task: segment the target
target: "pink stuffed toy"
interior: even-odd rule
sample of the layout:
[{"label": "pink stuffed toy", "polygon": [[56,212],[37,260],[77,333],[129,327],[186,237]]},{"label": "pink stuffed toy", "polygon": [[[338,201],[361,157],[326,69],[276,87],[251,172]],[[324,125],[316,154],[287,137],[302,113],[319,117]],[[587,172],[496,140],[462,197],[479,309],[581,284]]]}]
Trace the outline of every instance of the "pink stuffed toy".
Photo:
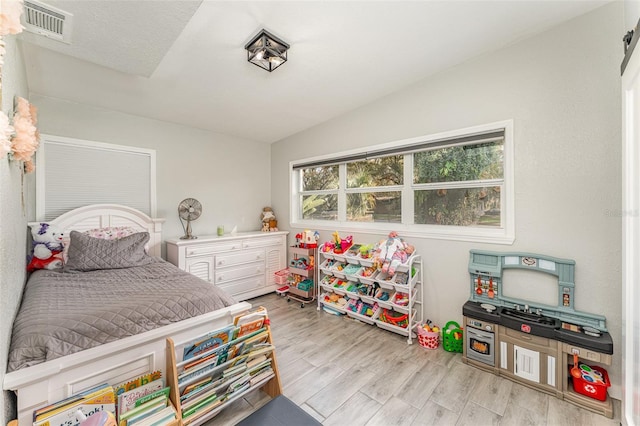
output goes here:
[{"label": "pink stuffed toy", "polygon": [[397,232],[392,231],[386,240],[380,241],[374,255],[375,261],[381,268],[382,272],[393,275],[399,265],[407,262],[409,256],[414,252],[414,247],[406,243],[398,236]]}]

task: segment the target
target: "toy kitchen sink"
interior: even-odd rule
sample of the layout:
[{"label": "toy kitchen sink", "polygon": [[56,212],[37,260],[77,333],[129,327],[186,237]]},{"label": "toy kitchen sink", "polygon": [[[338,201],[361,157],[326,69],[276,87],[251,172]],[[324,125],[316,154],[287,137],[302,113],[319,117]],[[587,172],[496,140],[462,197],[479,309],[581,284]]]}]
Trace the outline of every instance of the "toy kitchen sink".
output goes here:
[{"label": "toy kitchen sink", "polygon": [[[574,277],[575,261],[528,253],[503,253],[471,250],[469,263],[470,285],[470,299],[463,306],[465,343],[463,353],[463,362],[494,373],[576,404],[611,418],[613,410],[610,398],[600,401],[578,394],[573,390],[569,370],[573,365],[574,353],[583,361],[610,366],[613,342],[606,328],[604,316],[576,311],[573,305],[575,286]],[[557,306],[506,296],[503,290],[504,271],[510,269],[520,269],[547,274],[557,278]]]}]

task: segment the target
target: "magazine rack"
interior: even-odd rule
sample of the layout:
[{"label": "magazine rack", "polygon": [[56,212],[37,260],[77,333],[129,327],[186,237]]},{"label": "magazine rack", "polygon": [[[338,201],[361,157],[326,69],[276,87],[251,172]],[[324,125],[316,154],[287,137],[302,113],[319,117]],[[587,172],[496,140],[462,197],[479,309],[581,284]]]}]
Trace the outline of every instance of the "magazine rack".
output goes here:
[{"label": "magazine rack", "polygon": [[[167,338],[166,356],[167,362],[166,376],[167,384],[170,388],[169,398],[176,409],[178,416],[178,420],[170,426],[181,426],[187,423],[189,426],[202,424],[210,420],[226,407],[234,401],[243,397],[249,393],[262,389],[272,398],[282,394],[282,390],[272,337],[268,316],[264,307],[257,310],[264,310],[265,315],[263,328],[266,328],[267,336],[266,342],[273,347],[266,355],[270,362],[274,374],[252,385],[248,388],[231,394],[227,397],[213,409],[209,409],[206,413],[190,421],[182,422],[183,413],[180,401],[180,397],[176,351],[176,345],[171,338]],[[230,358],[226,362],[221,364],[212,370],[211,377],[217,378],[222,376],[222,372],[225,365],[232,364],[235,358]],[[238,339],[229,341],[230,346]],[[210,403],[215,405],[217,400]],[[202,407],[205,411],[207,406]]]}]

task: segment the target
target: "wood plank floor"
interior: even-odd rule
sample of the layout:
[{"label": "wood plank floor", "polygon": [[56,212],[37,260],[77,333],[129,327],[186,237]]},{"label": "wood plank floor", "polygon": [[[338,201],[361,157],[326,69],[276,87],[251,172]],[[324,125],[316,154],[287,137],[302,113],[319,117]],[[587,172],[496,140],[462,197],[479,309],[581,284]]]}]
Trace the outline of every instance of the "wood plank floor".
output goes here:
[{"label": "wood plank floor", "polygon": [[[614,399],[614,419],[609,419],[566,402],[462,363],[460,354],[449,353],[440,348],[436,350],[423,349],[416,341],[410,346],[402,336],[340,316],[319,312],[312,303],[301,308],[299,303],[273,294],[249,300],[255,306],[265,306],[269,313],[284,394],[324,425],[356,426],[361,425],[474,425],[549,425],[620,425],[620,403]],[[260,391],[238,400],[210,421],[207,425],[233,425],[269,401],[270,397]]]}]

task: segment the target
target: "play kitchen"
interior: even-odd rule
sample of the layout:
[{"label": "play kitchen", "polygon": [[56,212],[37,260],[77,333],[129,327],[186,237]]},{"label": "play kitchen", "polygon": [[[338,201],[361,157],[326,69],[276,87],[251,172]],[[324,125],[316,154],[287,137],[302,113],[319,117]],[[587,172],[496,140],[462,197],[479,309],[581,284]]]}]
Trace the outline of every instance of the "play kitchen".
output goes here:
[{"label": "play kitchen", "polygon": [[[469,263],[470,285],[470,297],[463,307],[465,330],[465,344],[463,352],[463,362],[550,394],[611,418],[613,414],[612,401],[607,395],[607,389],[610,385],[605,366],[610,365],[613,346],[611,336],[607,331],[604,316],[574,310],[575,274],[575,261],[536,254],[505,253],[471,250]],[[535,280],[526,287],[536,287],[535,277],[557,279],[557,295],[553,284],[555,304],[513,297],[514,291],[505,292],[505,287],[514,276],[510,272],[505,282],[505,272],[509,270],[525,270],[528,278]]]}]

